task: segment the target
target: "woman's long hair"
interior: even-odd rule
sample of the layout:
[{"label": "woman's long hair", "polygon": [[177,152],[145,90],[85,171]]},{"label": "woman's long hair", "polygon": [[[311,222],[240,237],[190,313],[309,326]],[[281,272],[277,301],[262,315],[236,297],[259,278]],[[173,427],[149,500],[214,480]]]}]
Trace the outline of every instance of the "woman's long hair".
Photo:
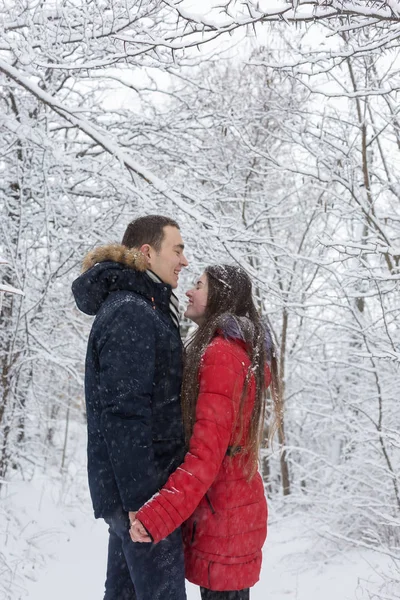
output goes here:
[{"label": "woman's long hair", "polygon": [[199,371],[202,355],[218,330],[233,322],[241,338],[245,341],[251,364],[242,390],[238,417],[240,425],[238,435],[232,451],[237,448],[243,433],[243,411],[249,385],[253,375],[255,386],[255,400],[248,433],[246,445],[242,450],[250,460],[250,477],[257,471],[258,454],[263,434],[266,404],[265,363],[269,363],[272,377],[271,394],[274,406],[274,423],[272,430],[280,426],[282,411],[278,378],[277,360],[271,339],[268,348],[266,344],[269,334],[262,322],[253,300],[251,279],[241,267],[226,265],[216,265],[205,268],[208,285],[208,296],[204,320],[190,340],[185,353],[182,393],[182,408],[186,441],[188,442],[192,433],[199,389]]}]

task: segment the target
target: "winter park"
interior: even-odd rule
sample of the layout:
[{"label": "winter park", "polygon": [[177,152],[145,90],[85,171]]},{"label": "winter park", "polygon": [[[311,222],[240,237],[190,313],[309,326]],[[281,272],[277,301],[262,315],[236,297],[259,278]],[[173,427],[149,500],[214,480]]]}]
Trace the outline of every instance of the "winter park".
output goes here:
[{"label": "winter park", "polygon": [[0,600],[303,600],[400,600],[400,2],[392,0],[1,0],[0,49],[0,217]]}]

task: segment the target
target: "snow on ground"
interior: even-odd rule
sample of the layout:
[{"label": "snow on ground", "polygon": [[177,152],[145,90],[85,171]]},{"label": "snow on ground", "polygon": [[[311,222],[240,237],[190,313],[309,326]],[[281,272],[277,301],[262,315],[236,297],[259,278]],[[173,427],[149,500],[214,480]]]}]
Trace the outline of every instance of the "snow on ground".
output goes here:
[{"label": "snow on ground", "polygon": [[[72,600],[101,600],[105,570],[107,542],[107,528],[104,522],[93,519],[82,467],[70,480],[70,485],[60,486],[60,480],[43,478],[30,483],[15,482],[8,498],[18,516],[18,534],[0,539],[3,555],[8,556],[9,571],[6,580],[14,585],[12,594],[3,596],[9,600]],[[324,553],[326,541],[317,542],[314,534],[310,534],[301,516],[276,520],[274,515],[265,549],[261,580],[252,590],[252,600],[368,600],[384,597],[367,592],[379,585],[379,569],[386,568],[383,558],[369,551],[348,551],[329,558]],[[198,600],[200,596],[197,587],[188,584],[188,600]]]},{"label": "snow on ground", "polygon": [[[364,594],[366,581],[376,580],[372,558],[351,553],[343,556],[332,564],[323,564],[318,568],[306,570],[307,550],[304,539],[299,542],[293,535],[293,523],[283,523],[271,528],[270,540],[265,552],[264,566],[261,580],[252,590],[252,600],[282,599],[293,600],[356,600],[369,597]],[[105,568],[107,539],[106,526],[102,523],[87,522],[69,535],[60,545],[56,560],[47,565],[39,576],[38,581],[29,585],[28,596],[29,600],[45,600],[49,599],[68,600],[72,598],[90,600],[100,600],[102,596]],[[188,600],[198,600],[200,595],[196,586],[188,584]]]}]

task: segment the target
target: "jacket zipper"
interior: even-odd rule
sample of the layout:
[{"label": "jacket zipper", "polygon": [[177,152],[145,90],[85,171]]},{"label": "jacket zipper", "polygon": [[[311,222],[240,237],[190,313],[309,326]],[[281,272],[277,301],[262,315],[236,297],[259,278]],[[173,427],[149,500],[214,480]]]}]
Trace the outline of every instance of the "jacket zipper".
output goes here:
[{"label": "jacket zipper", "polygon": [[191,539],[190,543],[193,544],[195,536],[196,529],[197,523],[197,521],[194,521],[193,524]]},{"label": "jacket zipper", "polygon": [[205,496],[206,499],[210,509],[213,515],[216,512],[209,498],[208,493],[206,493]]}]

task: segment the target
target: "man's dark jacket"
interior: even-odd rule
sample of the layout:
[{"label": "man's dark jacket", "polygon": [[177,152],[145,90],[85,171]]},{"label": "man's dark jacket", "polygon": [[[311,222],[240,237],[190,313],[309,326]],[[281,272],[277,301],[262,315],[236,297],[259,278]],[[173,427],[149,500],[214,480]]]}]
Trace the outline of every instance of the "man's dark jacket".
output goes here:
[{"label": "man's dark jacket", "polygon": [[170,316],[169,307],[171,286],[154,282],[144,271],[143,256],[118,244],[97,249],[89,254],[83,266],[88,269],[73,283],[72,288],[78,308],[86,314],[96,315],[89,338],[86,361],[85,386],[88,432],[88,473],[91,496],[96,517],[107,517],[120,505],[127,511],[136,511],[164,484],[170,473],[181,463],[184,453],[183,431],[180,404],[180,392],[182,373],[182,348],[179,333]]}]

